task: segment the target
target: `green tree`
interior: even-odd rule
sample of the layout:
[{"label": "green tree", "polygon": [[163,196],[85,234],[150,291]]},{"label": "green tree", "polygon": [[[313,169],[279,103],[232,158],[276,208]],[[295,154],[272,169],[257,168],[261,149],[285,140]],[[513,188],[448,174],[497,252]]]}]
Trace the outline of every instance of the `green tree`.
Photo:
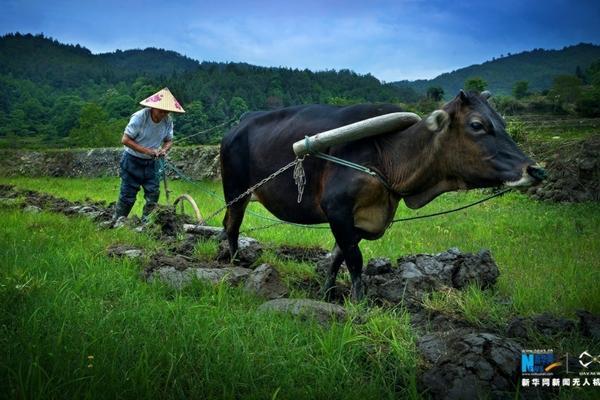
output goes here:
[{"label": "green tree", "polygon": [[484,91],[487,87],[487,82],[480,77],[473,77],[466,80],[464,85],[464,89],[467,91],[473,91],[480,92]]},{"label": "green tree", "polygon": [[179,137],[185,137],[193,135],[196,135],[190,139],[193,143],[198,143],[202,144],[207,142],[207,135],[197,135],[200,132],[207,129],[208,125],[208,118],[200,101],[194,101],[185,106],[186,113],[177,116],[174,125],[175,135]]},{"label": "green tree", "polygon": [[249,110],[248,106],[244,100],[243,98],[235,96],[231,100],[229,106],[232,116],[232,118],[238,118],[240,117]]},{"label": "green tree", "polygon": [[78,125],[69,132],[69,141],[74,145],[82,147],[102,147],[118,145],[121,136],[125,126],[124,120],[114,120],[109,122],[108,114],[96,103],[91,102],[85,104],[82,108],[79,118]]},{"label": "green tree", "polygon": [[444,95],[444,91],[442,87],[438,86],[432,86],[427,89],[427,98],[438,102],[442,100]]},{"label": "green tree", "polygon": [[554,97],[559,104],[574,103],[581,97],[582,84],[581,80],[575,76],[571,75],[560,75],[555,78],[551,89],[549,95]]},{"label": "green tree", "polygon": [[514,97],[517,99],[521,99],[525,97],[529,94],[528,92],[528,88],[529,84],[528,81],[520,80],[522,81],[518,81],[514,84],[512,92]]}]

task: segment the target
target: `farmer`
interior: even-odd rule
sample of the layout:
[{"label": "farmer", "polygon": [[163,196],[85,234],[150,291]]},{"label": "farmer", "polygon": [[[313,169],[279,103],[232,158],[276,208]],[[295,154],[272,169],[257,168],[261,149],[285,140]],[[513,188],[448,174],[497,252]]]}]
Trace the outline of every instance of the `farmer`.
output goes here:
[{"label": "farmer", "polygon": [[184,113],[185,111],[171,93],[167,87],[154,94],[139,103],[146,107],[134,113],[125,129],[122,139],[125,150],[120,162],[120,172],[121,182],[119,198],[115,208],[114,220],[128,216],[136,200],[136,196],[141,186],[144,190],[145,203],[141,219],[146,220],[151,211],[155,208],[159,198],[159,183],[157,158],[165,156],[169,151],[173,142],[173,122],[169,114],[171,112]]}]

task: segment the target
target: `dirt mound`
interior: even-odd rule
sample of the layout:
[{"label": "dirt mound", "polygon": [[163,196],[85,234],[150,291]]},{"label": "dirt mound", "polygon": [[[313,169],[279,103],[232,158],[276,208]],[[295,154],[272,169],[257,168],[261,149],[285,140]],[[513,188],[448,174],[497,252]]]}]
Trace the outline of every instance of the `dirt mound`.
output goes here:
[{"label": "dirt mound", "polygon": [[474,333],[465,333],[461,331],[455,331],[443,338],[438,335],[430,335],[420,339],[419,349],[427,348],[430,350],[421,352],[436,366],[428,370],[421,376],[420,383],[424,392],[429,393],[434,399],[446,399],[511,398],[510,392],[514,392],[521,352],[519,345],[513,341],[491,333],[480,332]]},{"label": "dirt mound", "polygon": [[433,291],[445,290],[449,288],[462,289],[471,283],[477,284],[484,289],[494,285],[499,275],[499,271],[488,250],[483,250],[476,254],[468,253],[462,253],[456,247],[445,252],[434,255],[422,254],[406,256],[398,259],[397,268],[392,268],[382,260],[374,260],[370,261],[363,277],[367,287],[367,296],[379,302],[398,303],[402,302],[408,306],[419,308],[424,295]]},{"label": "dirt mound", "polygon": [[573,145],[563,147],[552,154],[547,161],[546,168],[549,175],[541,186],[529,189],[529,193],[535,199],[567,202],[600,201],[600,136],[596,136]]},{"label": "dirt mound", "polygon": [[102,201],[94,201],[87,199],[83,202],[77,201],[73,202],[44,193],[28,190],[19,189],[11,185],[0,185],[0,198],[15,199],[19,198],[23,200],[22,205],[23,209],[32,210],[34,207],[42,210],[55,212],[70,216],[82,215],[92,219],[97,222],[109,221],[112,217],[114,208],[114,202],[108,205]]}]

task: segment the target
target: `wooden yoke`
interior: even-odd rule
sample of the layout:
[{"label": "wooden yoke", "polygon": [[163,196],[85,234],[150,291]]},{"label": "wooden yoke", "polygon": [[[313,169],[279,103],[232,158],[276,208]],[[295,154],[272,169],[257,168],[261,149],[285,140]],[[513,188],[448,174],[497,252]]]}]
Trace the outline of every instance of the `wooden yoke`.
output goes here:
[{"label": "wooden yoke", "polygon": [[321,151],[331,146],[343,143],[389,132],[395,130],[403,130],[420,121],[421,119],[418,115],[408,112],[396,112],[368,119],[313,135],[294,143],[293,148],[294,153],[299,157],[303,156],[310,153]]}]

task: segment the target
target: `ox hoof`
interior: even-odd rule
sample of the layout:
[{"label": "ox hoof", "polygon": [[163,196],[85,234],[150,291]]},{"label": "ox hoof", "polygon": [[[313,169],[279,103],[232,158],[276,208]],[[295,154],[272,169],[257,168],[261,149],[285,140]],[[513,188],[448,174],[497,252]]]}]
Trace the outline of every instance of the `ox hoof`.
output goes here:
[{"label": "ox hoof", "polygon": [[351,291],[351,300],[355,302],[358,302],[362,300],[365,296],[365,287],[362,281],[363,280],[353,283]]}]

